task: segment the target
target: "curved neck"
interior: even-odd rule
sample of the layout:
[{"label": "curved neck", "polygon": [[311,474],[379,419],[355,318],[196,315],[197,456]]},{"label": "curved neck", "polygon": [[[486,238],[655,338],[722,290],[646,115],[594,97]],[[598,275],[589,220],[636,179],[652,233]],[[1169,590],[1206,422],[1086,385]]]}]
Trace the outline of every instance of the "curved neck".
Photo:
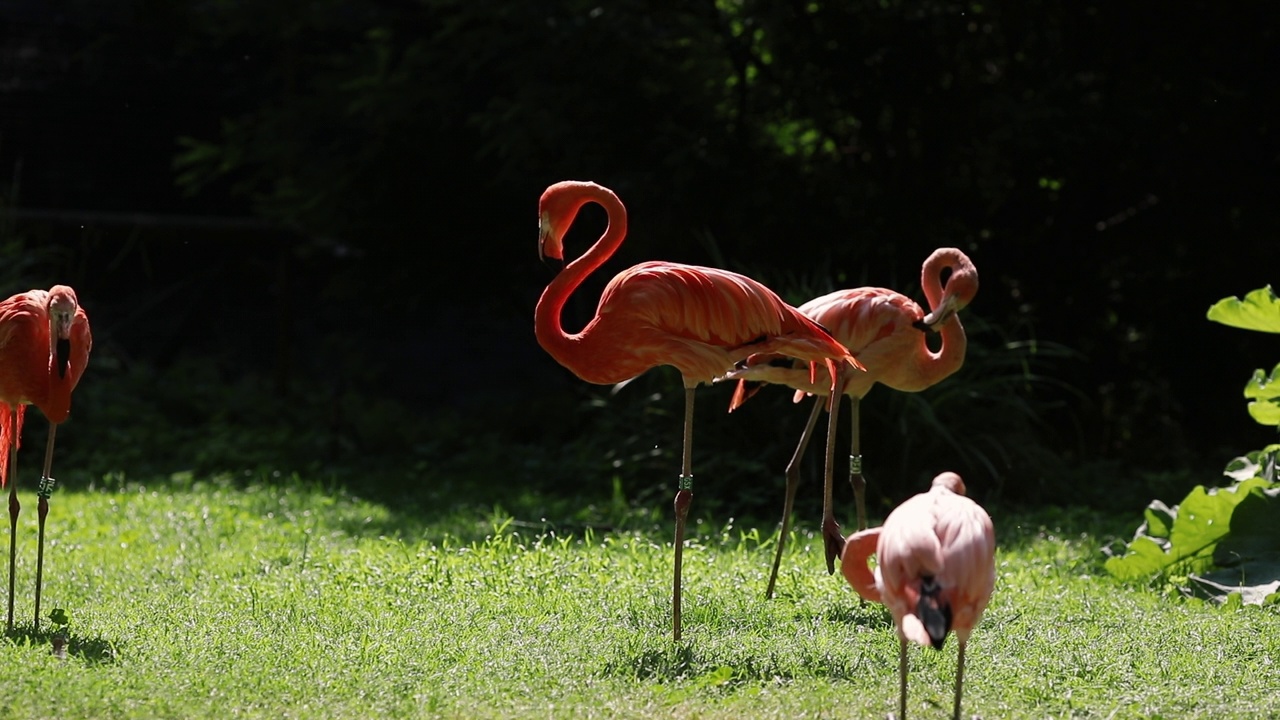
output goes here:
[{"label": "curved neck", "polygon": [[924,348],[921,358],[928,366],[932,375],[940,378],[949,375],[959,369],[963,364],[967,349],[967,337],[957,313],[943,323],[940,328],[941,344],[937,352],[929,350],[926,337],[922,337],[920,341]]},{"label": "curved neck", "polygon": [[881,593],[874,574],[868,566],[869,559],[876,551],[882,528],[873,528],[855,533],[849,537],[841,553],[841,569],[848,582],[861,597],[872,602],[882,602]]},{"label": "curved neck", "polygon": [[941,306],[945,293],[942,283],[941,273],[949,266],[950,257],[943,249],[939,249],[929,256],[922,267],[921,276],[921,285],[931,312],[936,312]]},{"label": "curved neck", "polygon": [[[937,352],[930,351],[925,339],[920,340],[925,349],[921,357],[939,377],[944,377],[957,370],[963,363],[967,347],[967,339],[957,313],[953,313],[940,327],[941,345]],[[931,313],[939,312],[947,296],[947,291],[943,288],[941,275],[944,269],[951,268],[954,281],[961,255],[958,251],[948,248],[935,251],[926,261],[922,268],[921,283]]]},{"label": "curved neck", "polygon": [[542,294],[535,309],[535,333],[540,343],[558,360],[566,353],[570,352],[582,333],[571,335],[564,332],[561,322],[562,309],[568,298],[587,276],[609,259],[621,244],[626,235],[627,223],[625,208],[615,194],[604,188],[592,184],[568,188],[563,191],[574,193],[563,215],[570,224],[577,212],[586,202],[595,202],[604,208],[608,217],[608,224],[602,235],[583,255],[571,262],[551,281]]}]

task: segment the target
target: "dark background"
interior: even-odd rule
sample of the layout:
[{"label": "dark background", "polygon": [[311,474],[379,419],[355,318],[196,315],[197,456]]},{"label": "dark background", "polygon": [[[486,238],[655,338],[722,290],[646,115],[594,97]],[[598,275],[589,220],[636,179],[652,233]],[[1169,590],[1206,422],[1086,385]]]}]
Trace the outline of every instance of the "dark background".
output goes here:
[{"label": "dark background", "polygon": [[[64,281],[75,286],[92,320],[96,347],[60,445],[58,465],[71,485],[178,471],[304,474],[409,502],[424,485],[499,504],[531,489],[665,509],[677,477],[682,395],[674,370],[654,370],[617,394],[582,383],[540,351],[532,334],[532,308],[553,271],[537,260],[535,214],[541,190],[559,179],[592,179],[616,190],[631,214],[629,241],[568,307],[566,327],[583,324],[608,276],[637,261],[659,259],[723,266],[763,280],[794,304],[837,287],[882,284],[919,298],[919,264],[938,245],[962,247],[979,267],[983,287],[965,315],[971,350],[963,372],[918,397],[877,390],[864,401],[864,450],[876,508],[916,491],[939,469],[958,468],[981,499],[1015,504],[1074,503],[1126,509],[1218,479],[1225,461],[1275,439],[1246,415],[1240,389],[1251,372],[1280,360],[1275,338],[1208,323],[1207,306],[1274,281],[1280,194],[1280,41],[1275,14],[1265,3],[825,2],[529,2],[470,0],[0,0],[0,233],[5,294]],[[776,389],[727,418],[728,387],[700,390],[694,462],[704,507],[773,516],[784,466],[807,412]],[[603,213],[589,210],[568,237],[569,254],[580,253],[603,228]]]}]

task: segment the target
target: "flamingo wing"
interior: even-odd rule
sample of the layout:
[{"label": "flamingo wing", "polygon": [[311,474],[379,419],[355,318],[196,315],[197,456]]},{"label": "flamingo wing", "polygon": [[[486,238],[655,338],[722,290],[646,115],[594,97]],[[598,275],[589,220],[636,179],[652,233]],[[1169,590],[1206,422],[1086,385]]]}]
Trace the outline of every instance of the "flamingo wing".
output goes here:
[{"label": "flamingo wing", "polygon": [[994,590],[995,576],[995,536],[991,518],[978,504],[964,496],[946,492],[939,500],[939,514],[936,522],[935,531],[943,548],[946,566],[938,580],[948,595],[953,614],[952,626],[958,637],[965,639],[984,611]]},{"label": "flamingo wing", "polygon": [[87,315],[82,307],[77,307],[71,330],[72,338],[72,353],[70,367],[72,390],[77,385],[87,366],[88,360],[92,347],[92,336]]},{"label": "flamingo wing", "polygon": [[734,363],[756,352],[777,352],[813,363],[833,358],[853,360],[844,348],[819,326],[787,304],[765,286],[741,275],[717,269],[661,262],[645,262],[619,273],[604,289],[597,312],[599,323],[596,332],[619,327],[620,342],[629,342],[632,351],[676,366],[689,381],[709,381],[731,369]]},{"label": "flamingo wing", "polygon": [[923,309],[908,297],[886,288],[865,287],[838,291],[816,298],[800,306],[801,311],[827,329],[854,354],[861,358],[860,353],[885,338],[909,328],[924,317]]}]

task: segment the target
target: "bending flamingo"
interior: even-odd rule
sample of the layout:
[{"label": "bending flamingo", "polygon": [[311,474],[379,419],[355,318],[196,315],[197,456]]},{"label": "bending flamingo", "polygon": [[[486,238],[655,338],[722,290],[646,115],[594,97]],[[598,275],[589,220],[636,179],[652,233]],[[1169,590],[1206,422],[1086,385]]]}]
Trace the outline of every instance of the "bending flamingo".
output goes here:
[{"label": "bending flamingo", "polygon": [[34,404],[48,418],[49,426],[42,479],[38,487],[38,543],[34,627],[39,628],[45,522],[48,511],[48,500],[54,480],[50,477],[56,428],[69,416],[71,393],[85,370],[92,343],[87,314],[79,304],[74,289],[57,284],[48,291],[32,290],[12,296],[0,303],[0,487],[8,483],[11,529],[7,631],[13,630],[16,556],[16,526],[20,508],[16,490],[16,462],[26,404]]},{"label": "bending flamingo", "polygon": [[[906,720],[907,674],[907,640],[941,650],[948,631],[956,634],[958,649],[953,718],[960,717],[965,648],[970,634],[987,606],[995,584],[995,539],[991,517],[976,503],[965,496],[965,485],[958,474],[944,471],[934,479],[930,491],[913,496],[892,511],[881,528],[860,531],[849,536],[842,557],[842,571],[853,589],[866,600],[883,602],[891,611],[900,639],[900,687],[899,720]],[[873,551],[878,563],[874,575],[867,565]]]},{"label": "bending flamingo", "polygon": [[[869,287],[837,291],[807,302],[798,309],[827,329],[858,358],[868,371],[847,376],[844,392],[850,399],[852,424],[849,473],[855,495],[858,529],[866,529],[865,488],[859,432],[859,402],[878,382],[904,392],[920,392],[956,372],[962,366],[968,342],[957,313],[970,303],[978,291],[978,272],[965,253],[955,248],[938,248],[925,260],[921,272],[922,287],[932,309],[928,315],[915,301],[890,289]],[[811,381],[807,372],[785,357],[760,353],[752,356],[725,377],[740,380],[729,407],[731,413],[766,383],[783,384],[797,389],[795,399],[798,403],[807,393],[825,397],[830,391],[823,376]],[[791,518],[793,505],[800,478],[799,466],[824,402],[816,400],[797,447],[786,469],[787,486],[780,535],[765,597],[772,597]],[[938,352],[931,351],[926,342],[926,331],[940,331],[942,343]],[[831,507],[831,484],[824,488],[824,508]],[[827,556],[829,572],[834,572],[834,554],[829,546]]]},{"label": "bending flamingo", "polygon": [[566,181],[549,186],[540,199],[539,250],[542,257],[563,261],[562,239],[582,206],[593,201],[608,212],[608,228],[587,252],[563,268],[543,292],[535,310],[535,330],[539,343],[551,356],[586,382],[615,385],[659,365],[672,365],[680,371],[685,389],[685,409],[682,471],[675,501],[673,631],[676,642],[681,638],[681,576],[684,527],[692,496],[692,430],[695,387],[731,370],[736,362],[755,352],[777,353],[810,363],[814,376],[818,362],[825,365],[834,383],[845,375],[844,365],[862,368],[830,334],[757,281],[724,270],[663,262],[644,262],[617,274],[604,289],[594,318],[579,333],[567,334],[561,324],[562,308],[571,293],[618,249],[626,234],[626,211],[613,191],[591,182]]}]

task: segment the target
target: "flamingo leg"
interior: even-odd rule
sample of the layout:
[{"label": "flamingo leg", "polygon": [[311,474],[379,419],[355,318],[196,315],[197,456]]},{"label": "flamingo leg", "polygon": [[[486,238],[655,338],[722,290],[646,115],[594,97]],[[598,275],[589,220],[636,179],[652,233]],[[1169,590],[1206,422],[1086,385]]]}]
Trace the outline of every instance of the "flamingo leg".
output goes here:
[{"label": "flamingo leg", "polygon": [[683,445],[682,471],[679,483],[679,489],[674,499],[675,521],[673,599],[673,638],[678,643],[681,638],[681,585],[683,548],[685,524],[692,498],[692,480],[691,457],[694,399],[694,387],[687,387]]},{"label": "flamingo leg", "polygon": [[17,450],[16,445],[10,449],[12,453],[8,469],[8,481],[10,488],[9,500],[10,530],[9,577],[8,600],[7,632],[11,633],[13,629],[16,561],[16,529],[17,521],[20,511],[20,504],[17,497],[16,486],[16,462]]},{"label": "flamingo leg", "polygon": [[48,512],[48,499],[53,487],[54,481],[51,475],[51,466],[57,425],[50,422],[46,449],[43,472],[38,490],[38,544],[36,574],[36,588],[34,606],[34,615],[33,630],[39,630],[42,583],[45,528],[45,523]]},{"label": "flamingo leg", "polygon": [[961,712],[961,701],[966,641],[959,641],[954,703],[953,720],[960,720]]},{"label": "flamingo leg", "polygon": [[899,664],[900,680],[899,720],[906,720],[907,714],[907,684],[908,672],[907,649],[907,641],[905,637],[900,637],[900,660]]},{"label": "flamingo leg", "polygon": [[784,548],[789,531],[794,501],[800,478],[799,471],[801,459],[810,440],[823,406],[822,397],[817,397],[797,447],[786,469],[786,492],[780,533],[774,560],[766,591],[766,599],[772,598]]},{"label": "flamingo leg", "polygon": [[863,530],[867,528],[867,521],[865,499],[865,491],[866,483],[862,473],[862,457],[860,447],[860,430],[859,421],[860,397],[850,397],[852,423],[850,452],[849,481],[854,491],[857,517],[857,530]]},{"label": "flamingo leg", "polygon": [[3,410],[6,414],[5,423],[9,425],[10,435],[10,456],[6,475],[10,490],[9,500],[10,526],[9,581],[7,625],[7,632],[12,634],[14,621],[14,609],[16,565],[16,527],[21,505],[17,497],[16,482],[17,453],[19,445],[22,420],[22,405],[15,408],[6,406]]},{"label": "flamingo leg", "polygon": [[845,370],[837,369],[833,388],[830,397],[827,444],[824,471],[824,498],[822,527],[829,575],[834,573],[835,560],[839,557],[844,545],[844,538],[841,533],[839,525],[835,519],[833,508],[833,475],[836,433],[838,422],[839,403],[845,387]]}]

